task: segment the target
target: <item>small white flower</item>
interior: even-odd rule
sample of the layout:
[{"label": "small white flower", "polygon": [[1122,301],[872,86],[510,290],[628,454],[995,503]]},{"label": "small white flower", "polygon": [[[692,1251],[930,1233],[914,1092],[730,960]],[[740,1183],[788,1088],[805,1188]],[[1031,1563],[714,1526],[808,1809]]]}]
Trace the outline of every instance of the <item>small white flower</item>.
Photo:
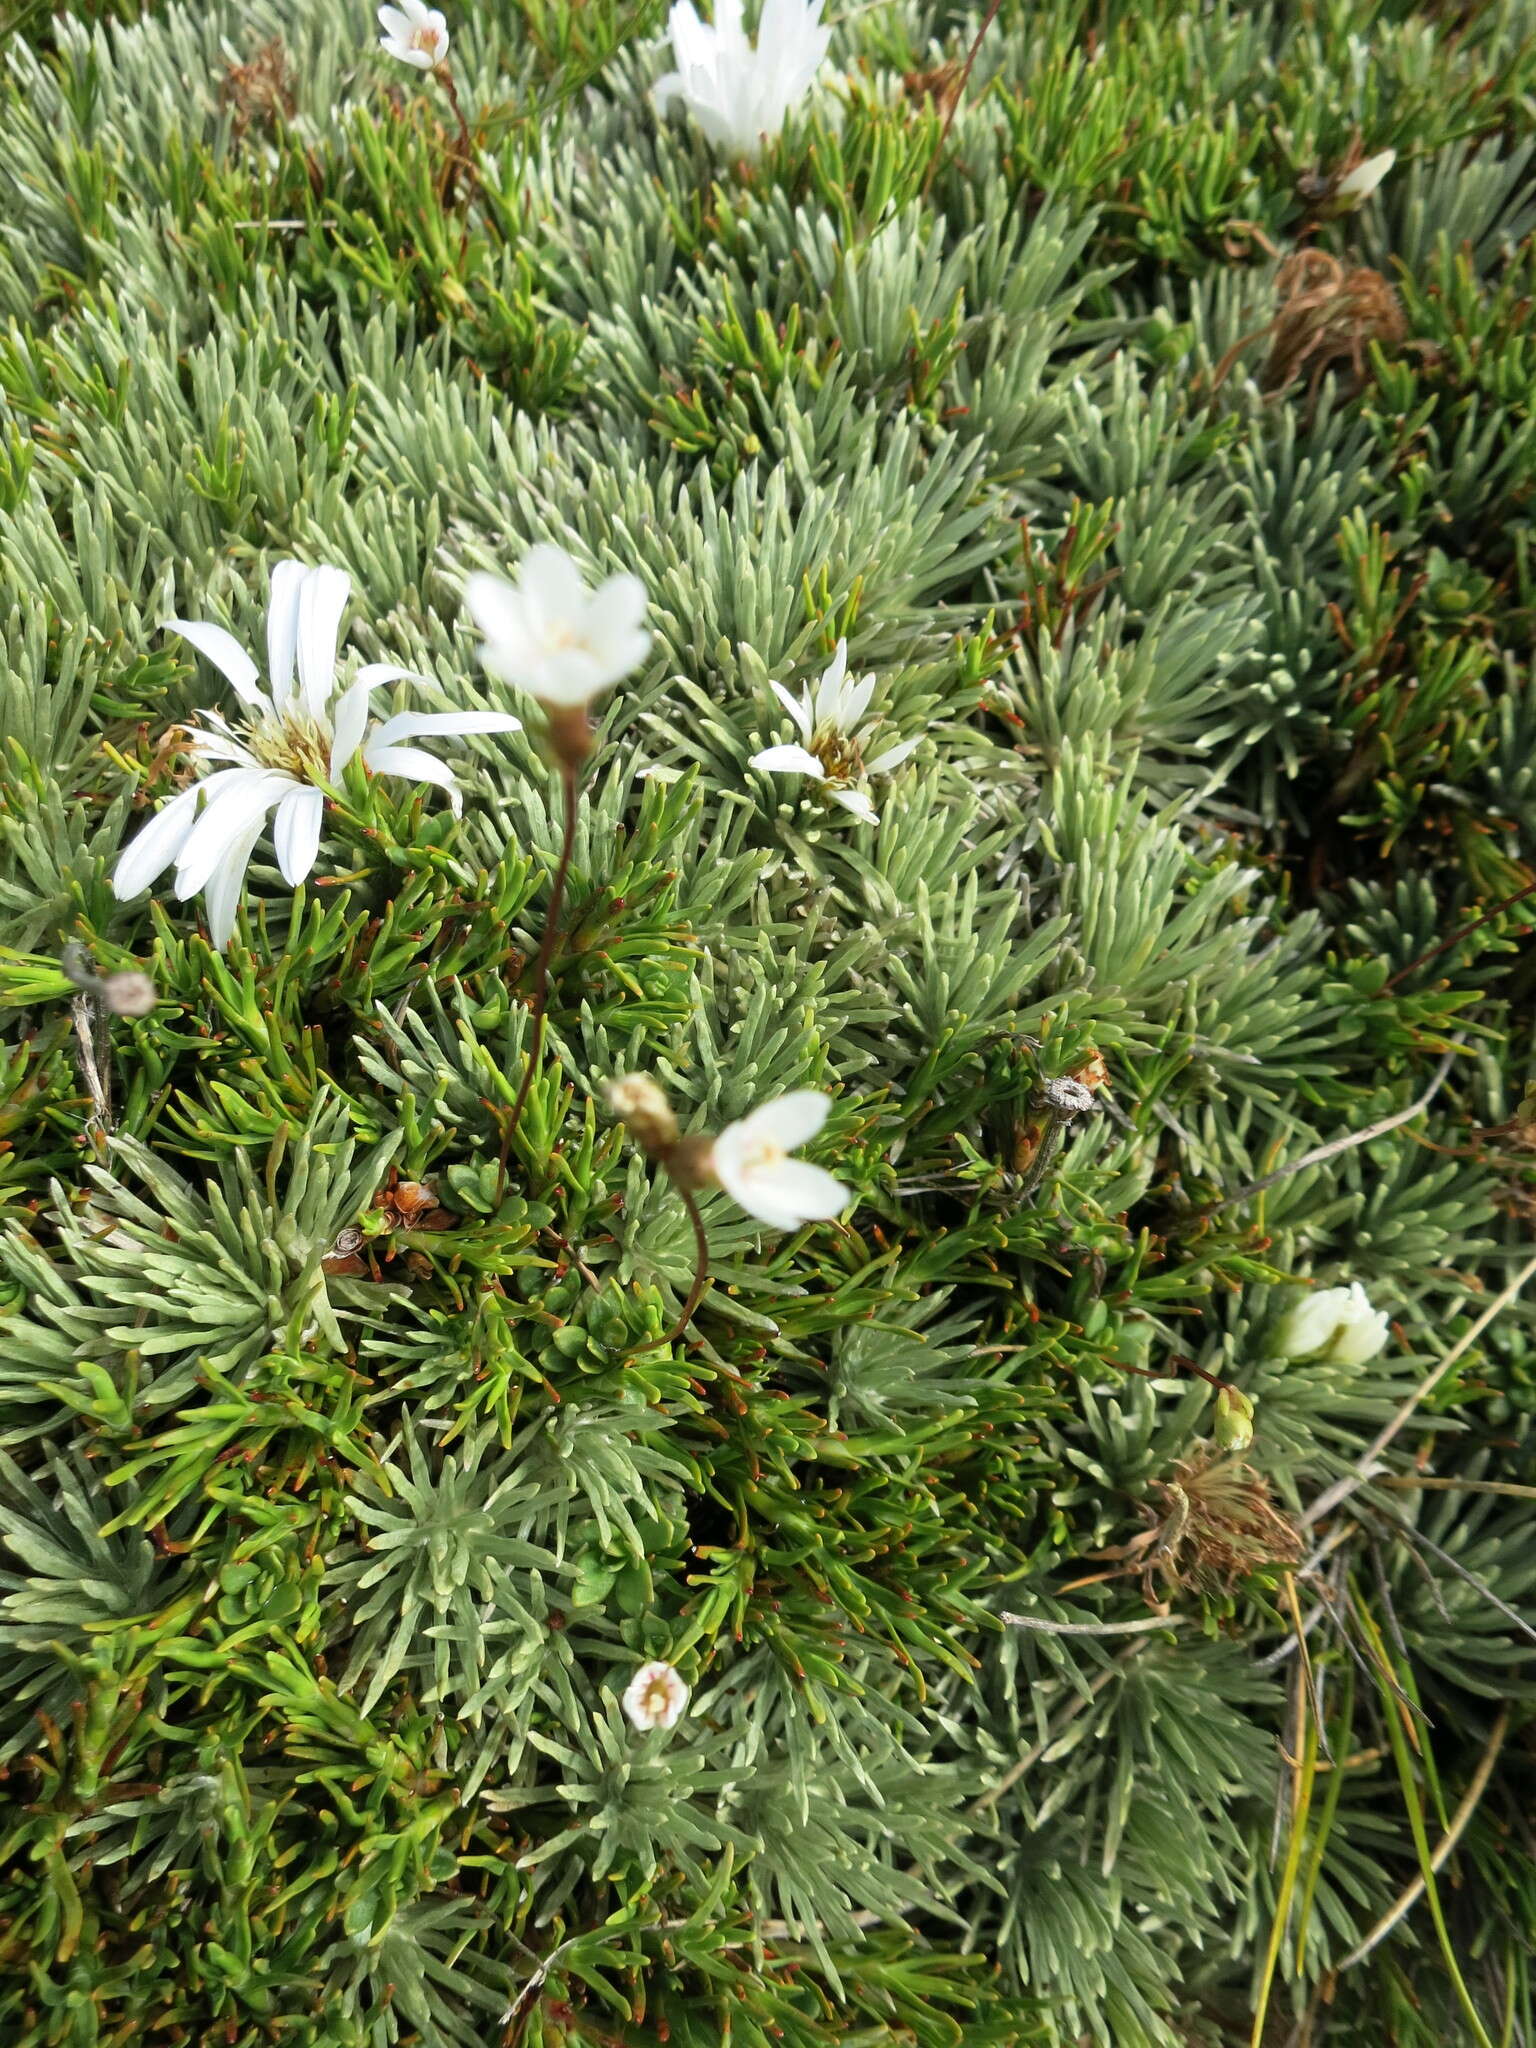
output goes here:
[{"label": "small white flower", "polygon": [[421,70],[429,71],[441,64],[447,56],[450,38],[444,14],[426,6],[423,0],[399,0],[399,5],[384,5],[379,8],[377,18],[384,32],[380,40],[381,46],[388,55]]},{"label": "small white flower", "polygon": [[832,30],[821,22],[821,0],[764,0],[755,48],[748,42],[743,23],[742,0],[715,0],[713,25],[701,21],[691,0],[677,0],[669,15],[668,31],[677,68],[658,81],[651,91],[657,111],[663,116],[680,100],[711,142],[753,160],[760,154],[764,138],[778,134],[790,109],[807,96],[827,55]]},{"label": "small white flower", "polygon": [[1376,190],[1396,162],[1395,149],[1387,149],[1364,159],[1339,179],[1334,189],[1334,198],[1359,205]]},{"label": "small white flower", "polygon": [[479,657],[488,674],[529,694],[546,706],[565,708],[583,707],[641,665],[651,641],[642,623],[648,601],[644,587],[633,574],[616,574],[589,591],[576,561],[561,547],[542,543],[528,550],[514,583],[485,572],[472,573],[465,585],[465,602],[484,641]]},{"label": "small white flower", "polygon": [[1318,1359],[1350,1366],[1363,1364],[1379,1354],[1387,1340],[1390,1327],[1386,1314],[1373,1308],[1360,1283],[1316,1291],[1304,1296],[1281,1320],[1274,1339],[1281,1355],[1291,1360]]},{"label": "small white flower", "polygon": [[820,1132],[830,1110],[830,1097],[818,1091],[800,1090],[768,1102],[720,1132],[711,1145],[710,1168],[719,1185],[746,1211],[774,1228],[795,1229],[805,1222],[833,1218],[850,1202],[850,1190],[822,1168],[786,1156]]},{"label": "small white flower", "polygon": [[[364,664],[337,696],[338,634],[351,582],[344,570],[282,561],[272,571],[267,626],[268,687],[262,688],[257,665],[228,631],[214,624],[173,619],[165,623],[215,663],[233,687],[247,714],[233,725],[217,712],[204,711],[192,732],[200,779],[160,809],[125,850],[114,875],[113,890],[121,901],[142,893],[173,862],[178,900],[204,892],[212,943],[223,948],[232,934],[247,866],[270,813],[278,867],[290,886],[309,875],[317,857],[326,794],[357,754],[370,771],[443,786],[457,814],[463,803],[452,771],[433,755],[402,742],[425,736],[515,731],[521,722],[506,713],[401,713],[370,725],[369,700],[375,688],[409,677],[409,672],[388,664]],[[215,760],[233,764],[208,770]]]},{"label": "small white flower", "polygon": [[636,1729],[645,1732],[658,1728],[671,1729],[682,1716],[689,1700],[689,1688],[674,1667],[663,1661],[654,1661],[641,1666],[624,1692],[622,1702],[625,1713]]},{"label": "small white flower", "polygon": [[865,762],[861,741],[880,720],[865,721],[877,679],[871,673],[856,681],[847,678],[847,640],[839,639],[833,659],[813,689],[807,685],[799,701],[777,682],[769,684],[801,733],[801,744],[776,745],[754,754],[747,765],[767,773],[800,775],[822,783],[833,800],[865,824],[878,822],[876,810],[862,782],[869,775],[888,775],[914,752],[920,742],[915,738],[897,743]]}]

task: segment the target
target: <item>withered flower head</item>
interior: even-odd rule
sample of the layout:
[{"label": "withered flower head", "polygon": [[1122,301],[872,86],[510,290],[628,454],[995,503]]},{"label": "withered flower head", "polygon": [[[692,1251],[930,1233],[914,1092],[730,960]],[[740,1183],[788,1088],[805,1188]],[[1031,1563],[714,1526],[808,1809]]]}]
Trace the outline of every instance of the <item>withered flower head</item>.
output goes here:
[{"label": "withered flower head", "polygon": [[663,1090],[647,1076],[631,1073],[610,1080],[605,1088],[608,1102],[650,1158],[663,1158],[679,1141],[679,1129],[675,1115]]},{"label": "withered flower head", "polygon": [[1313,393],[1330,363],[1349,361],[1360,387],[1366,382],[1367,348],[1374,341],[1390,347],[1402,341],[1407,329],[1398,297],[1384,275],[1365,266],[1351,268],[1322,250],[1304,247],[1285,259],[1276,276],[1279,305],[1270,325],[1271,349],[1262,380],[1267,391],[1281,391],[1310,365]]}]

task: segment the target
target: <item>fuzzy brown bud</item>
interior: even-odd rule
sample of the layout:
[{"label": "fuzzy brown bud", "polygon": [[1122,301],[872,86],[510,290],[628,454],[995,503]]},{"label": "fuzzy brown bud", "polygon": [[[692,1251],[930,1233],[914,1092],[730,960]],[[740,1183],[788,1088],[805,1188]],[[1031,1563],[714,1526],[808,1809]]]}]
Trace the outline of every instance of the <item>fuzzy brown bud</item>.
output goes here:
[{"label": "fuzzy brown bud", "polygon": [[144,972],[129,970],[111,974],[101,979],[97,991],[105,1008],[113,1015],[130,1018],[144,1017],[153,1011],[160,999],[153,980]]},{"label": "fuzzy brown bud", "polygon": [[659,1159],[667,1157],[678,1144],[680,1135],[676,1117],[664,1092],[655,1082],[640,1074],[628,1074],[615,1078],[606,1085],[607,1101],[649,1157]]}]

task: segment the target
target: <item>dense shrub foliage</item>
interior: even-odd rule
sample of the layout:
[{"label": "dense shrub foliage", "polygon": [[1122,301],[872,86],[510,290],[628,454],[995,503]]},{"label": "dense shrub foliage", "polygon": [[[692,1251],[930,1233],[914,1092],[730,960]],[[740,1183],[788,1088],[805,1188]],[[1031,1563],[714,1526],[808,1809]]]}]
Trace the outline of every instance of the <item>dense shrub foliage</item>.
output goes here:
[{"label": "dense shrub foliage", "polygon": [[[739,164],[648,91],[671,63],[659,0],[466,0],[450,21],[466,143],[441,82],[383,55],[364,0],[191,0],[17,16],[0,54],[0,1450],[0,2033],[27,2048],[450,2048],[1517,2042],[1532,2040],[1533,1312],[1516,1294],[1536,1212],[1530,866],[1536,841],[1536,29],[1524,0],[1004,0],[991,17],[935,0],[832,0],[828,67],[756,163]],[[200,901],[112,894],[119,852],[193,772],[183,721],[233,698],[169,618],[218,621],[259,650],[272,564],[290,557],[351,572],[350,650],[421,674],[395,700],[420,711],[517,710],[527,729],[453,740],[463,817],[431,785],[350,771],[309,881],[291,890],[259,845],[231,944],[214,951]],[[462,590],[545,541],[646,586],[651,653],[603,702],[549,963],[547,1032],[514,1130],[564,811],[535,707],[481,670]],[[606,1104],[619,1073],[654,1077],[693,1134],[801,1088],[835,1098],[809,1156],[853,1191],[843,1218],[784,1232],[707,1193],[708,1288],[683,1332],[696,1244],[684,1201]],[[918,742],[869,786],[877,824],[751,757],[801,737],[769,684],[813,684],[840,638],[875,685],[866,752]],[[1295,1335],[1305,1288],[1359,1286],[1391,1327],[1363,1343]],[[637,1732],[620,1701],[645,1661],[670,1662],[692,1690],[676,1727]],[[149,972],[159,1005],[119,1017],[77,986],[84,973]],[[1337,189],[1354,163],[1393,150],[1374,192]],[[1044,1086],[1068,1080],[1091,1106],[1057,1117]]]}]

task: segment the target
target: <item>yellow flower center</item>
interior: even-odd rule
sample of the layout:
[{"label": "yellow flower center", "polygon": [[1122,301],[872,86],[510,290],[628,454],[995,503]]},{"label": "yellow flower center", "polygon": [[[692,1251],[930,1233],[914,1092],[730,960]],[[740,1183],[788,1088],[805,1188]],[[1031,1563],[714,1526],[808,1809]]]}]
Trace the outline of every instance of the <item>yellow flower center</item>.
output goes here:
[{"label": "yellow flower center", "polygon": [[307,783],[328,778],[332,734],[305,711],[286,706],[275,718],[266,718],[241,730],[241,738],[262,766],[286,772]]},{"label": "yellow flower center", "polygon": [[864,775],[864,761],[857,739],[830,725],[822,725],[815,732],[809,749],[821,763],[830,782],[840,783],[859,781]]}]

